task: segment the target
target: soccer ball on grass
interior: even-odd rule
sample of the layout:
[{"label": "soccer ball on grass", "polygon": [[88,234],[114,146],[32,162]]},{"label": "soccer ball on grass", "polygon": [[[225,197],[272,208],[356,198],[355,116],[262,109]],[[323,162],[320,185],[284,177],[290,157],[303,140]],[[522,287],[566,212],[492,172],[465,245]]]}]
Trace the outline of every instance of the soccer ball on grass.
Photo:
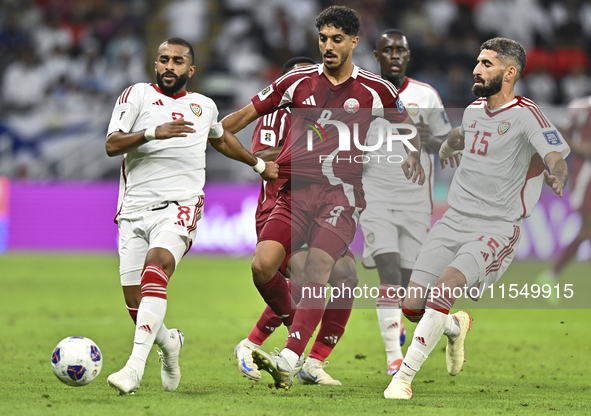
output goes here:
[{"label": "soccer ball on grass", "polygon": [[63,339],[56,347],[53,352],[51,360],[52,369],[57,378],[64,383],[71,386],[81,386],[89,384],[97,377],[101,370],[102,366],[102,355],[97,345],[90,338],[74,336]]}]

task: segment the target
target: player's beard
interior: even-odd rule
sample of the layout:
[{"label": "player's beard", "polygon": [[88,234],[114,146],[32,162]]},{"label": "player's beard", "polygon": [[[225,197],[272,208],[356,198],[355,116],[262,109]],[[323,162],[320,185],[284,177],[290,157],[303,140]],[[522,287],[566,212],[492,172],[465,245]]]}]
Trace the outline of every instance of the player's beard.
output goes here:
[{"label": "player's beard", "polygon": [[[337,64],[333,64],[333,66],[329,66],[325,64],[326,67],[331,71],[337,72],[338,71],[341,69],[347,60],[349,55],[347,52],[347,54],[343,53],[343,56],[342,54],[341,58]],[[339,57],[338,56],[337,54],[333,54],[331,55]]]},{"label": "player's beard", "polygon": [[[491,80],[480,85],[474,85],[472,88],[472,92],[478,97],[489,97],[494,95],[501,91],[503,76],[503,72],[497,76],[492,78]],[[478,79],[482,81],[481,77]]]},{"label": "player's beard", "polygon": [[187,82],[189,77],[187,72],[178,76],[175,82],[170,86],[166,86],[163,81],[162,78],[165,74],[170,75],[176,75],[169,72],[161,74],[157,72],[156,75],[158,85],[162,92],[169,95],[172,95],[179,91]]}]

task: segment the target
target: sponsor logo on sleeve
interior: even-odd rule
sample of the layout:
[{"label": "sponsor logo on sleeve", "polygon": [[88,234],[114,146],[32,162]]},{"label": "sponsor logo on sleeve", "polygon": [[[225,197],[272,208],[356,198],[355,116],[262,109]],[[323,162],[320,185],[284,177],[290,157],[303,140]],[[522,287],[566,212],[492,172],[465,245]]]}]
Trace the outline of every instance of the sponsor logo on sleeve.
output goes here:
[{"label": "sponsor logo on sleeve", "polygon": [[552,131],[542,132],[545,138],[550,145],[558,145],[562,144],[562,142],[556,130]]},{"label": "sponsor logo on sleeve", "polygon": [[126,117],[126,113],[128,113],[124,110],[125,111],[121,111],[119,119],[119,121],[123,121]]},{"label": "sponsor logo on sleeve", "polygon": [[405,109],[404,105],[400,99],[399,97],[396,102],[397,110],[398,108],[399,113],[403,113],[405,110]]},{"label": "sponsor logo on sleeve", "polygon": [[448,117],[445,110],[442,110],[441,114],[444,124],[450,124]]},{"label": "sponsor logo on sleeve", "polygon": [[258,94],[259,99],[262,101],[266,98],[273,92],[273,88],[272,85],[270,85],[264,89],[260,92]]}]

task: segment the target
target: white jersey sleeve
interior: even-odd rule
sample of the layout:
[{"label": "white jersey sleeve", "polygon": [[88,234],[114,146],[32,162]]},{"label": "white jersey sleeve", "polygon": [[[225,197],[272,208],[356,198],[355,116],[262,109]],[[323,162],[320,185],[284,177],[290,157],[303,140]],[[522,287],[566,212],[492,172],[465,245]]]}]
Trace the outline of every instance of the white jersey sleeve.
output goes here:
[{"label": "white jersey sleeve", "polygon": [[[570,150],[564,139],[556,127],[549,122],[543,115],[539,109],[525,112],[522,116],[530,118],[524,124],[523,129],[523,133],[525,137],[532,145],[543,160],[548,153],[553,152],[559,152],[564,159],[569,154]],[[536,114],[538,110],[540,115]]]},{"label": "white jersey sleeve", "polygon": [[219,112],[214,102],[213,104],[212,113],[211,126],[209,130],[208,137],[210,139],[218,139],[222,136],[224,131],[222,126],[222,122],[218,121]]},{"label": "white jersey sleeve", "polygon": [[138,84],[131,86],[124,90],[122,94],[118,97],[117,102],[114,108],[108,128],[107,135],[117,131],[121,131],[125,133],[129,133],[133,127],[140,113],[142,102],[141,91],[142,93],[142,88],[135,86]]}]

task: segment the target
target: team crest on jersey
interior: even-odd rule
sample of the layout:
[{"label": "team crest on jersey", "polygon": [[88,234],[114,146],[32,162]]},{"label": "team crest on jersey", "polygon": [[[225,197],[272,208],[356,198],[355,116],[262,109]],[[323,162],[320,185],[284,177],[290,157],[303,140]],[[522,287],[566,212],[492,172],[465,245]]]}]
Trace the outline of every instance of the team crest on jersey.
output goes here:
[{"label": "team crest on jersey", "polygon": [[550,145],[558,145],[562,144],[562,142],[557,132],[558,131],[550,131],[546,132],[542,132],[547,141]]},{"label": "team crest on jersey", "polygon": [[202,115],[202,108],[199,104],[191,103],[190,106],[191,109],[194,114],[199,117]]},{"label": "team crest on jersey", "polygon": [[419,111],[419,107],[418,104],[414,103],[410,103],[406,105],[406,109],[408,113],[412,116],[414,116],[418,115]]},{"label": "team crest on jersey", "polygon": [[374,243],[375,239],[374,233],[369,233],[366,237],[368,244],[370,244],[370,245]]},{"label": "team crest on jersey", "polygon": [[351,114],[355,113],[359,110],[360,106],[359,101],[354,98],[350,98],[345,101],[343,108],[344,106],[345,111]]},{"label": "team crest on jersey", "polygon": [[399,97],[396,102],[397,110],[398,108],[399,113],[403,113],[405,109],[404,105],[400,99]]},{"label": "team crest on jersey", "polygon": [[498,134],[501,135],[502,135],[508,131],[512,123],[504,121],[506,122],[502,122],[498,127]]}]

